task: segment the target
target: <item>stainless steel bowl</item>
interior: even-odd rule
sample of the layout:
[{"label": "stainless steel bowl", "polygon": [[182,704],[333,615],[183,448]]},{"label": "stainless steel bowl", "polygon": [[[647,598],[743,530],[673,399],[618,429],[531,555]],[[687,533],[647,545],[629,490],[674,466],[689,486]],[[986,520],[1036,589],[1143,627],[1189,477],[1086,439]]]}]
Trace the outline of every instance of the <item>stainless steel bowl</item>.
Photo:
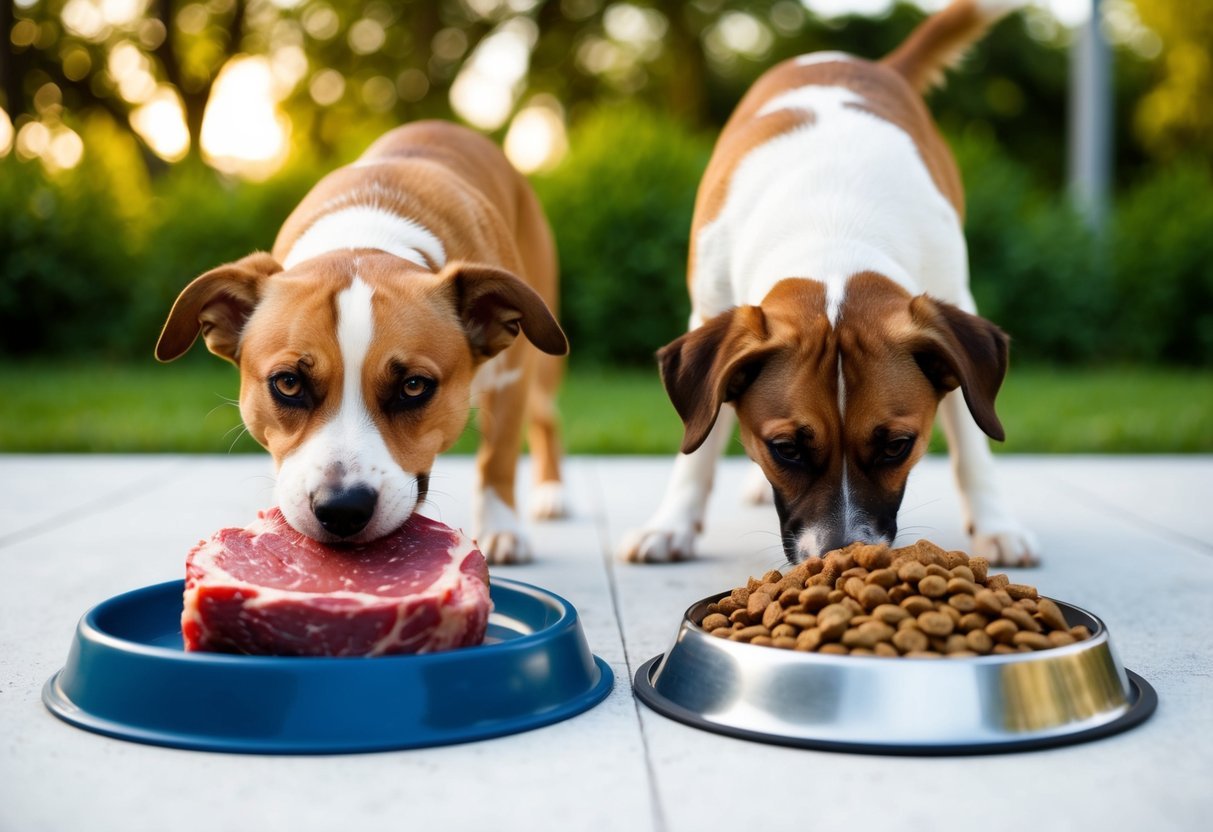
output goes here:
[{"label": "stainless steel bowl", "polygon": [[700,601],[687,610],[673,648],[641,666],[634,681],[637,695],[650,707],[667,716],[707,730],[760,741],[822,749],[892,754],[943,754],[988,753],[1075,743],[1116,733],[1145,721],[1158,701],[1151,685],[1119,664],[1103,621],[1079,608],[1057,601],[1070,626],[1085,624],[1093,634],[1088,641],[1038,652],[955,659],[919,660],[806,653],[725,640],[711,636],[699,626],[709,604],[724,594]]}]

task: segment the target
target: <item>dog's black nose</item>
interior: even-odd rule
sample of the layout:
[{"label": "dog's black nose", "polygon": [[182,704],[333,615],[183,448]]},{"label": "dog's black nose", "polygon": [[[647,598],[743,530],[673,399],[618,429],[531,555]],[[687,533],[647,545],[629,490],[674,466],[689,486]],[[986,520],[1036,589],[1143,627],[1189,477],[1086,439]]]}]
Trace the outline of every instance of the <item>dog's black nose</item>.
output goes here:
[{"label": "dog's black nose", "polygon": [[357,486],[349,489],[341,490],[322,488],[317,491],[312,500],[313,513],[325,530],[340,537],[349,537],[363,530],[373,516],[377,500],[377,493],[366,486]]}]

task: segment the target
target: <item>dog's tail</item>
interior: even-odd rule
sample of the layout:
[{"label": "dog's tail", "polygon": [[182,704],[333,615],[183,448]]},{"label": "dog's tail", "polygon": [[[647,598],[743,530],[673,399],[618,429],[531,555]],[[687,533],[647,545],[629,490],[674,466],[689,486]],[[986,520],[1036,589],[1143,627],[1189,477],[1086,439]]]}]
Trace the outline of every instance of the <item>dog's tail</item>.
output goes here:
[{"label": "dog's tail", "polygon": [[881,61],[901,74],[915,88],[921,92],[942,84],[944,79],[944,70],[958,63],[970,47],[981,38],[990,27],[1002,17],[1023,4],[1023,0],[954,0],[946,8],[931,16],[914,29],[904,42]]}]

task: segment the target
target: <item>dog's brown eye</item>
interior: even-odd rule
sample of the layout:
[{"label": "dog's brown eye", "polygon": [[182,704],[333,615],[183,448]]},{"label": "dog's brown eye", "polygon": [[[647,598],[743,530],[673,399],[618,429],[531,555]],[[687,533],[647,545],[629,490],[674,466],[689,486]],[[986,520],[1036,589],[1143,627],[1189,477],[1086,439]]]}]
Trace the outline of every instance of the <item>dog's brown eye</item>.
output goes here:
[{"label": "dog's brown eye", "polygon": [[414,399],[423,396],[430,390],[432,383],[430,380],[419,376],[415,376],[405,379],[401,386],[401,393],[402,397]]},{"label": "dog's brown eye", "polygon": [[799,464],[802,460],[802,456],[800,448],[796,442],[789,440],[774,440],[768,443],[768,447],[777,460],[791,464]]},{"label": "dog's brown eye", "polygon": [[910,437],[898,437],[886,443],[882,452],[882,461],[887,462],[898,462],[906,456],[913,444],[913,439]]},{"label": "dog's brown eye", "polygon": [[292,373],[280,373],[275,375],[269,380],[273,391],[283,398],[290,399],[296,399],[300,397],[303,392],[303,383],[299,376]]}]

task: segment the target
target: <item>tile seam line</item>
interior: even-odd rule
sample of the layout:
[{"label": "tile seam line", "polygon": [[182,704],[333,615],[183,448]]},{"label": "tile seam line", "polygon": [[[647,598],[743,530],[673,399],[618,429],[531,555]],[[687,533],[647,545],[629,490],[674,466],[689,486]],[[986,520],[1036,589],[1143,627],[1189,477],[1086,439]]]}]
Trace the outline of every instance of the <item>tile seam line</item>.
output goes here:
[{"label": "tile seam line", "polygon": [[594,513],[600,541],[609,594],[623,653],[626,672],[625,683],[631,698],[640,735],[650,795],[652,800],[654,825],[657,832],[668,832],[669,826],[657,782],[649,740],[640,710],[641,706],[632,686],[633,666],[623,625],[615,571],[616,564],[610,545],[610,526],[606,511],[605,493],[602,487],[598,466],[594,464],[590,468],[598,510]]},{"label": "tile seam line", "polygon": [[189,464],[189,459],[182,459],[163,470],[139,478],[121,487],[71,508],[63,510],[45,519],[7,533],[0,536],[0,549],[24,542],[57,529],[71,525],[109,509],[131,502],[159,485],[176,478],[180,470]]},{"label": "tile seam line", "polygon": [[1073,483],[1056,474],[1049,474],[1050,478],[1056,487],[1073,495],[1089,507],[1106,513],[1110,513],[1134,526],[1160,536],[1168,540],[1188,546],[1204,556],[1213,556],[1213,543],[1176,530],[1143,516],[1135,510],[1113,503],[1096,493]]}]

